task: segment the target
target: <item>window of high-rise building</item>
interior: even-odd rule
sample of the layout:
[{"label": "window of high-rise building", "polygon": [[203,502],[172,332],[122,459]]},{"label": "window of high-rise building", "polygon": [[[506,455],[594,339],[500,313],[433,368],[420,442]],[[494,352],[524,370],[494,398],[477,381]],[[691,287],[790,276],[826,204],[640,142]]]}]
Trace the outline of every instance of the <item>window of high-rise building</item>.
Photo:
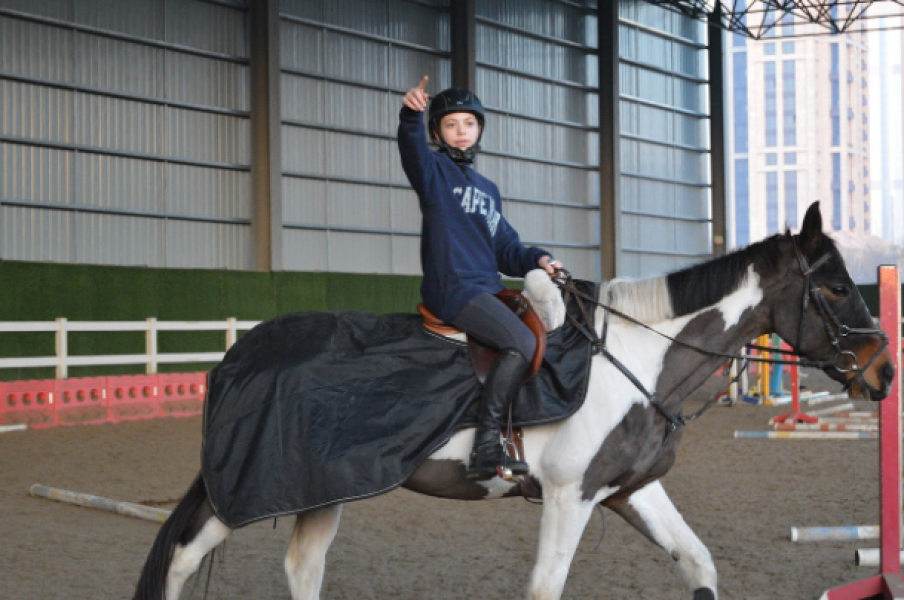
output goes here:
[{"label": "window of high-rise building", "polygon": [[778,232],[778,173],[773,171],[766,173],[766,198],[767,220],[767,234],[770,235]]},{"label": "window of high-rise building", "polygon": [[842,227],[841,212],[842,212],[841,175],[841,155],[837,152],[832,152],[832,183],[833,207],[833,213],[832,226],[835,231],[840,231]]},{"label": "window of high-rise building", "polygon": [[739,153],[748,153],[748,91],[747,68],[747,52],[736,52],[733,57],[733,64],[734,76],[733,80],[734,136],[734,152]]},{"label": "window of high-rise building", "polygon": [[736,159],[734,173],[736,209],[735,213],[736,229],[736,241],[739,246],[745,246],[750,243],[749,204],[749,176],[748,159]]},{"label": "window of high-rise building", "polygon": [[831,61],[830,77],[831,85],[831,112],[832,134],[832,145],[836,146],[840,145],[841,124],[840,117],[840,97],[839,64],[839,50],[837,42],[830,45]]},{"label": "window of high-rise building", "polygon": [[776,75],[776,63],[773,61],[768,61],[764,63],[764,95],[765,117],[765,141],[767,147],[773,147],[778,145],[777,109],[776,86],[777,88]]},{"label": "window of high-rise building", "polygon": [[793,146],[797,145],[796,107],[796,64],[794,60],[789,60],[782,63],[783,129],[783,145],[788,146]]},{"label": "window of high-rise building", "polygon": [[797,152],[786,152],[784,155],[784,165],[797,165]]},{"label": "window of high-rise building", "polygon": [[784,174],[784,190],[785,218],[788,225],[796,230],[799,226],[798,220],[797,187],[797,171],[786,171]]}]

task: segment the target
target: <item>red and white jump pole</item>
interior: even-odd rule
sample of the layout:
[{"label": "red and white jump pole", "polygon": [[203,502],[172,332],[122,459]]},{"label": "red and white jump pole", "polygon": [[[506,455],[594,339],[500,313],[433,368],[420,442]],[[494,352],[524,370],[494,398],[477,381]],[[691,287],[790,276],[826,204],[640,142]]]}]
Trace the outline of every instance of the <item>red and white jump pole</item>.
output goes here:
[{"label": "red and white jump pole", "polygon": [[881,326],[889,338],[889,349],[896,363],[897,372],[888,397],[879,403],[880,441],[880,498],[881,502],[880,521],[880,570],[878,574],[860,581],[826,591],[820,600],[862,600],[878,596],[884,599],[904,600],[904,581],[901,574],[901,391],[899,384],[901,373],[901,310],[900,281],[897,268],[893,266],[879,266],[879,301]]}]

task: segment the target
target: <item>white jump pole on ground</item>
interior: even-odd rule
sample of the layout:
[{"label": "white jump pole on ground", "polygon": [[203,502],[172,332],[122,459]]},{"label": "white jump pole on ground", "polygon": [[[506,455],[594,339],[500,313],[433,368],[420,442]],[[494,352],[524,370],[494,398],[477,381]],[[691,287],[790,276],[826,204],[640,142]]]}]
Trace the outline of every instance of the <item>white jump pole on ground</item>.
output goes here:
[{"label": "white jump pole on ground", "polygon": [[24,424],[4,425],[0,426],[0,433],[5,433],[9,432],[27,430],[28,428],[27,424],[22,423]]},{"label": "white jump pole on ground", "polygon": [[791,527],[791,541],[798,542],[838,541],[849,540],[879,539],[880,535],[880,528],[877,524],[867,526],[846,526],[824,527]]},{"label": "white jump pole on ground", "polygon": [[819,417],[823,417],[829,415],[834,415],[842,412],[854,410],[854,404],[849,402],[831,407],[810,411],[808,414]]},{"label": "white jump pole on ground", "polygon": [[159,523],[164,523],[172,511],[127,502],[109,499],[97,496],[50,487],[38,484],[33,484],[30,489],[30,493],[34,496],[72,504],[88,508],[117,513],[122,515],[134,517]]},{"label": "white jump pole on ground", "polygon": [[734,432],[734,438],[773,439],[802,440],[855,440],[876,439],[880,436],[877,432],[863,431],[760,431],[756,430],[752,431],[738,430]]}]

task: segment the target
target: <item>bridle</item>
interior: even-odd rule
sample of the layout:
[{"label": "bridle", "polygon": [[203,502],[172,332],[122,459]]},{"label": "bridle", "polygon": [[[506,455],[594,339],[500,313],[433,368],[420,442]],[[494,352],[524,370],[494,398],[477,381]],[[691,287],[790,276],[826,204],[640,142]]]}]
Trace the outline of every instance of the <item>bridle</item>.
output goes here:
[{"label": "bridle", "polygon": [[[605,357],[629,379],[632,383],[669,422],[666,435],[687,422],[698,417],[715,402],[715,397],[695,413],[686,417],[680,414],[676,415],[667,410],[653,393],[649,392],[634,374],[606,349],[609,316],[613,315],[652,332],[672,342],[705,355],[738,361],[743,365],[739,372],[746,368],[748,362],[787,364],[824,369],[833,368],[842,373],[854,372],[855,376],[846,382],[844,389],[848,390],[858,380],[862,389],[868,388],[862,374],[878,359],[888,344],[888,336],[879,328],[852,328],[841,323],[819,287],[811,283],[811,275],[832,257],[828,251],[810,266],[798,247],[797,238],[792,236],[792,240],[804,282],[799,325],[795,349],[790,351],[747,345],[748,348],[764,350],[777,354],[801,356],[799,349],[802,340],[805,314],[811,297],[836,355],[832,359],[819,361],[801,360],[771,359],[712,351],[671,337],[579,290],[566,269],[558,268],[552,278],[553,282],[563,290],[566,304],[573,297],[586,323],[592,323],[584,301],[604,309],[605,313],[601,336],[597,335],[593,327],[586,327],[567,311],[566,316],[575,328],[591,342],[592,354],[599,354]],[[863,368],[859,366],[856,355],[851,351],[842,349],[839,339],[851,335],[879,335],[884,342]]]},{"label": "bridle", "polygon": [[[811,274],[830,259],[831,254],[825,253],[810,267],[799,248],[796,238],[791,237],[804,280],[800,319],[794,354],[799,355],[803,337],[804,317],[811,297],[820,317],[831,345],[836,350],[830,366],[842,374],[854,372],[854,376],[845,383],[844,389],[848,390],[854,383],[859,381],[862,389],[867,386],[862,373],[869,369],[887,347],[889,342],[888,337],[881,328],[852,328],[842,323],[831,309],[820,287],[811,283]],[[869,360],[864,367],[860,367],[855,353],[842,348],[838,338],[844,338],[850,335],[878,335],[882,340],[882,344]]]}]

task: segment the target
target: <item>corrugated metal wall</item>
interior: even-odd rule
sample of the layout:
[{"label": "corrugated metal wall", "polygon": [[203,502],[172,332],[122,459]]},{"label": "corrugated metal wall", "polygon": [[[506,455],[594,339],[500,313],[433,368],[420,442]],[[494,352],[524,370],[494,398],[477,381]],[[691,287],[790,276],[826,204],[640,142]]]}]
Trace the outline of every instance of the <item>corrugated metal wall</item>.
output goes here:
[{"label": "corrugated metal wall", "polygon": [[706,56],[706,26],[700,22],[638,0],[620,0],[620,43],[621,217],[622,243],[618,264],[619,276],[636,276],[660,273],[699,261],[711,255],[711,201]]},{"label": "corrugated metal wall", "polygon": [[506,217],[517,228],[525,244],[543,246],[561,259],[576,276],[596,279],[599,274],[599,225],[598,80],[596,9],[575,3],[544,0],[483,0],[477,3],[477,91],[489,111],[489,121],[483,139],[484,152],[479,161],[479,169],[499,185]]},{"label": "corrugated metal wall", "polygon": [[325,0],[284,0],[281,4],[280,42],[282,81],[283,254],[285,269],[404,274],[420,274],[419,246],[420,214],[417,200],[401,168],[395,137],[402,96],[425,75],[430,76],[430,90],[435,92],[451,84],[448,0],[434,2],[391,0],[359,0],[336,2]]},{"label": "corrugated metal wall", "polygon": [[[249,27],[245,0],[0,0],[0,258],[11,260],[240,269],[253,269],[250,234]],[[289,270],[400,274],[419,274],[420,209],[400,166],[395,139],[401,97],[427,73],[433,93],[451,85],[449,0],[282,0],[280,4],[280,78],[283,268]],[[600,277],[599,99],[596,0],[480,0],[477,4],[476,89],[490,113],[477,168],[500,185],[506,214],[526,243],[548,247],[579,277]],[[656,274],[697,260],[710,254],[710,193],[704,25],[638,0],[620,0],[621,248],[616,249],[619,275]]]},{"label": "corrugated metal wall", "polygon": [[0,255],[1,259],[166,267],[251,269],[250,230],[247,18],[243,0],[0,0]]}]

